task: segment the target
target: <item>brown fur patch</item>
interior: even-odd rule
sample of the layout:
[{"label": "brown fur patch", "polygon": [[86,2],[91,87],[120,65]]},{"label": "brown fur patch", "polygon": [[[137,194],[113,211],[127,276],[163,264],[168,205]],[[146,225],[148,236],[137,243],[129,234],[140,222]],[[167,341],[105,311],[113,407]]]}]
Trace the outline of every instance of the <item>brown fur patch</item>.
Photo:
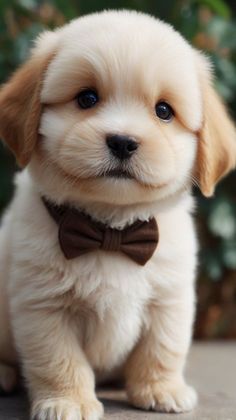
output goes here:
[{"label": "brown fur patch", "polygon": [[204,122],[199,132],[199,142],[197,160],[197,177],[202,193],[206,196],[210,196],[214,193],[214,189],[217,182],[236,166],[236,133],[235,128],[229,116],[228,116],[224,105],[217,94],[214,90],[206,76],[203,76],[202,84],[203,92]]},{"label": "brown fur patch", "polygon": [[8,83],[3,86],[0,92],[0,135],[14,154],[20,166],[25,166],[29,161],[38,138],[38,128],[42,107],[40,100],[40,94],[43,74],[47,67],[52,55],[44,57],[33,57],[15,73]]}]

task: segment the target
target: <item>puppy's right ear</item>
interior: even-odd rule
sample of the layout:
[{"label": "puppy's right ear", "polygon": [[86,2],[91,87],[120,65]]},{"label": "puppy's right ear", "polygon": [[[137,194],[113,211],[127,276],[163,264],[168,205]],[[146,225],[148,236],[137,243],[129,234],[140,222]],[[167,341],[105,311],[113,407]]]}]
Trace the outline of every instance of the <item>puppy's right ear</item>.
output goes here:
[{"label": "puppy's right ear", "polygon": [[[44,74],[51,59],[54,51],[47,48],[44,52],[41,44],[39,54],[37,51],[37,46],[31,58],[24,64],[0,90],[0,137],[7,145],[16,157],[18,164],[22,167],[26,166],[30,160],[38,138],[38,128],[42,109],[42,105],[40,101],[40,93]],[[42,44],[43,39],[47,40],[44,36],[40,38],[38,43]]]}]

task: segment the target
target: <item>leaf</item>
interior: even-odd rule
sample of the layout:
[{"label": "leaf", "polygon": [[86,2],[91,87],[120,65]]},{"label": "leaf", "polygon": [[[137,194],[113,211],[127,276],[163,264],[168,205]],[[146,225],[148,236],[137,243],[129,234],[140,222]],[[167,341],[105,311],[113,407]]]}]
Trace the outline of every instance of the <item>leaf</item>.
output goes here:
[{"label": "leaf", "polygon": [[231,16],[231,11],[229,7],[224,0],[198,0],[198,2],[199,4],[204,5],[208,7],[215,13],[225,18],[225,19],[229,19]]}]

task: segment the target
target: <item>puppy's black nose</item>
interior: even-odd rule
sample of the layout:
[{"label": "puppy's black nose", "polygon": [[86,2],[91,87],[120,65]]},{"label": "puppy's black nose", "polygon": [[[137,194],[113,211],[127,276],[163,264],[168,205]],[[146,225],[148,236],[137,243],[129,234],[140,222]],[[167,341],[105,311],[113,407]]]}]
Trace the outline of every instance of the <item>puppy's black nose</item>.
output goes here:
[{"label": "puppy's black nose", "polygon": [[128,136],[115,134],[113,135],[108,135],[106,138],[106,142],[113,155],[121,160],[130,158],[137,149],[138,147],[138,143],[134,140]]}]

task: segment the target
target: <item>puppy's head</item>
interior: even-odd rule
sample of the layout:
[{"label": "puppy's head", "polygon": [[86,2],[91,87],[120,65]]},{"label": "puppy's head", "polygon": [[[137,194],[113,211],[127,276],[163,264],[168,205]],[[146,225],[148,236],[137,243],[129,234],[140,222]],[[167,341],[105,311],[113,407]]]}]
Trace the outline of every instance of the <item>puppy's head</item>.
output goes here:
[{"label": "puppy's head", "polygon": [[218,180],[234,167],[236,158],[236,138],[234,128],[220,100],[211,85],[211,73],[206,59],[197,52],[177,33],[168,25],[146,15],[125,11],[119,12],[105,12],[81,18],[56,31],[43,34],[37,42],[31,58],[2,89],[0,96],[0,134],[15,154],[20,165],[24,166],[28,164],[32,174],[45,194],[69,201],[83,200],[119,204],[143,203],[162,199],[189,187],[194,178],[205,195],[211,195]]}]

